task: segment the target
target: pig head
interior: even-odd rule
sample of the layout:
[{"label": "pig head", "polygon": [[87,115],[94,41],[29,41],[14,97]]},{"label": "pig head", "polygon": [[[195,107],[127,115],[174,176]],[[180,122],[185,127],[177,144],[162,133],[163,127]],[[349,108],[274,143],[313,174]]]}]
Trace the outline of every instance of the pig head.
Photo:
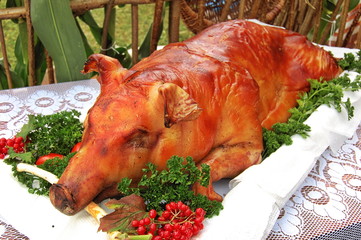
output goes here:
[{"label": "pig head", "polygon": [[[282,29],[268,27],[241,20],[237,20],[216,25],[191,39],[180,43],[171,44],[135,65],[130,70],[124,69],[118,61],[100,54],[91,55],[83,68],[85,73],[96,71],[101,88],[101,92],[94,105],[89,111],[84,124],[83,143],[77,154],[73,157],[58,183],[50,187],[50,200],[57,209],[68,215],[73,215],[82,209],[95,198],[114,188],[121,178],[128,177],[136,181],[141,178],[143,168],[150,162],[154,163],[160,170],[165,168],[167,160],[173,155],[193,157],[197,164],[206,163],[211,167],[211,183],[220,179],[234,177],[248,167],[261,161],[261,154],[263,146],[262,127],[268,128],[275,123],[287,120],[289,108],[295,106],[299,92],[308,90],[307,78],[323,78],[328,80],[338,75],[340,70],[332,56],[320,48],[313,45],[302,36]],[[211,199],[222,200],[210,185],[206,188],[199,186],[194,187],[195,192],[206,195]]]}]

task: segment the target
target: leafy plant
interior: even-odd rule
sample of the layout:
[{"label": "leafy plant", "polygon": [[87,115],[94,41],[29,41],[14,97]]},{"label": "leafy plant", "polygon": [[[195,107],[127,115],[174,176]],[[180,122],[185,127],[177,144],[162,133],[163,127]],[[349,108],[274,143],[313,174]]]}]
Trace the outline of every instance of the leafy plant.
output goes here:
[{"label": "leafy plant", "polygon": [[[36,84],[41,84],[46,72],[45,46],[54,63],[55,67],[57,82],[73,81],[83,79],[90,77],[79,74],[87,57],[93,53],[101,50],[101,41],[103,28],[99,26],[93,15],[91,10],[85,12],[79,16],[74,16],[71,9],[68,1],[36,0],[38,1],[31,1],[31,16],[34,30],[36,77]],[[18,29],[14,49],[14,53],[16,62],[11,69],[13,87],[23,87],[28,86],[28,72],[29,64],[28,60],[26,23],[24,19],[13,20]],[[128,51],[130,47],[129,44],[117,45],[115,35],[116,13],[118,9],[126,7],[124,5],[119,5],[112,8],[108,31],[107,40],[107,48],[106,55],[116,58],[120,61],[123,67],[130,68],[132,64],[130,55]],[[149,46],[151,27],[151,23],[149,23],[148,33],[145,38],[139,49],[139,55],[141,59],[150,55]],[[0,90],[9,88],[6,77],[5,70],[1,61],[0,63]],[[23,0],[7,0],[6,8],[24,6]],[[85,33],[90,31],[99,47],[93,50]]]}]

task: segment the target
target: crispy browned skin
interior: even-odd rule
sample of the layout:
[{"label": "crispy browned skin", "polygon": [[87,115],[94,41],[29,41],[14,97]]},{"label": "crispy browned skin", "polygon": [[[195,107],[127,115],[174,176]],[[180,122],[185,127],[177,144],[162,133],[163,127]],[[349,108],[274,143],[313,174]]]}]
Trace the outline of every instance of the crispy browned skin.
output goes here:
[{"label": "crispy browned skin", "polygon": [[[84,67],[84,72],[98,71],[101,93],[94,105],[90,110],[86,121],[82,147],[78,153],[74,156],[59,182],[50,188],[50,198],[55,207],[66,214],[71,215],[82,209],[100,193],[111,189],[123,176],[138,180],[146,163],[151,162],[155,164],[161,169],[165,167],[166,161],[173,155],[184,156],[192,156],[197,163],[205,163],[211,166],[211,182],[227,177],[234,177],[245,169],[261,160],[262,142],[262,127],[270,128],[274,123],[286,121],[289,115],[288,109],[296,105],[297,93],[308,90],[307,79],[323,77],[328,80],[338,75],[340,70],[335,61],[330,54],[308,42],[304,36],[278,28],[262,26],[251,22],[237,20],[215,25],[187,41],[170,45],[146,58],[129,70],[124,69],[116,60],[99,54],[91,55]],[[195,186],[195,191],[206,195],[212,199],[222,200],[211,185],[207,188]]]}]

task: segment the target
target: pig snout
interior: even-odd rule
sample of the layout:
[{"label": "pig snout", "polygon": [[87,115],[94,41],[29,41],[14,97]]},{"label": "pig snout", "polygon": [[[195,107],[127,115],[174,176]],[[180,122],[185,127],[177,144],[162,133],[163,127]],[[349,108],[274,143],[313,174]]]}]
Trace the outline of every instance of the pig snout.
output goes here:
[{"label": "pig snout", "polygon": [[80,209],[77,208],[74,197],[67,187],[64,186],[60,184],[53,184],[50,189],[49,195],[51,203],[55,206],[56,209],[67,215],[73,215],[79,211]]}]

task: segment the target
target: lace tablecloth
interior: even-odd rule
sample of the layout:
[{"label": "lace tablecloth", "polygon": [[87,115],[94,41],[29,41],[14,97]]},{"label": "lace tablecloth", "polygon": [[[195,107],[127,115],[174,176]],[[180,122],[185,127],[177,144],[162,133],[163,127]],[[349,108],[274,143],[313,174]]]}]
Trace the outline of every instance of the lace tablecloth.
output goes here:
[{"label": "lace tablecloth", "polygon": [[[324,152],[304,182],[285,205],[277,221],[267,239],[271,240],[292,239],[361,239],[361,124],[352,137],[343,143],[340,149],[335,153],[330,150]],[[99,92],[99,86],[96,80],[85,80],[74,82],[49,85],[10,90],[0,91],[0,137],[8,138],[14,135],[27,120],[27,114],[49,114],[70,109],[76,109],[84,112],[93,104]],[[30,239],[15,229],[16,223],[7,222],[0,213],[0,240],[7,239]],[[1,205],[2,197],[0,198]]]}]

